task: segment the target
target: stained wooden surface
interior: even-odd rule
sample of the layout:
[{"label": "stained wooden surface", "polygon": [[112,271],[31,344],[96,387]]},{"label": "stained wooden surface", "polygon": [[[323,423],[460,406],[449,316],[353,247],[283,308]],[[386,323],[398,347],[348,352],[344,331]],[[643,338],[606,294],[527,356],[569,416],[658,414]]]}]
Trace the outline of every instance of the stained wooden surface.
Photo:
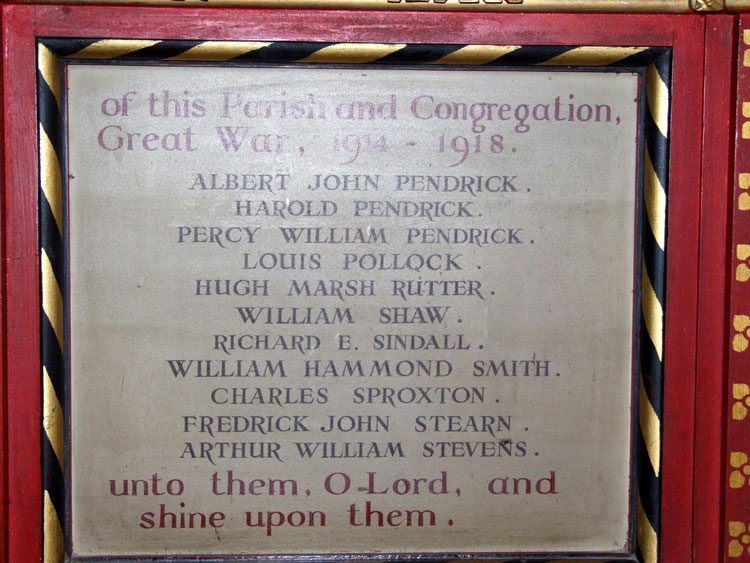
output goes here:
[{"label": "stained wooden surface", "polygon": [[[707,562],[722,551],[720,536],[709,531],[717,517],[716,498],[721,496],[724,367],[728,329],[726,295],[728,218],[726,207],[729,143],[726,135],[731,119],[726,101],[714,106],[716,90],[731,99],[731,63],[707,61],[704,41],[719,54],[730,54],[734,16],[599,15],[366,12],[190,8],[41,6],[7,5],[3,7],[4,61],[4,108],[6,153],[2,205],[3,235],[4,379],[7,383],[7,452],[4,467],[7,479],[5,507],[5,536],[6,562],[38,561],[41,553],[40,433],[41,380],[39,354],[39,266],[37,222],[35,87],[35,36],[65,36],[263,40],[525,44],[568,44],[672,46],[674,59],[669,200],[665,378],[662,528],[662,560],[669,563],[686,561]],[[704,107],[704,67],[707,75],[706,89],[712,100]],[[746,504],[743,519],[750,523],[750,510]],[[702,160],[703,140],[708,148]]]},{"label": "stained wooden surface", "polygon": [[[5,146],[14,148],[6,153],[4,179],[5,282],[6,380],[8,389],[7,416],[7,502],[9,507],[7,561],[38,561],[41,542],[41,489],[37,484],[41,479],[40,456],[41,425],[40,414],[41,409],[39,329],[40,291],[36,203],[36,121],[33,91],[35,86],[33,39],[24,34],[12,33],[11,29],[29,29],[29,25],[20,11],[3,16],[5,48],[4,104]],[[15,76],[11,81],[7,77],[10,72]]]},{"label": "stained wooden surface", "polygon": [[738,17],[722,17],[708,19],[706,29],[704,99],[703,163],[701,192],[698,339],[697,343],[695,440],[696,468],[694,474],[693,561],[720,561],[723,556],[723,536],[721,523],[723,516],[724,451],[726,403],[726,356],[729,328],[727,310],[729,291],[728,275],[730,264],[728,247],[731,230],[730,216],[732,192],[734,129],[734,79]]},{"label": "stained wooden surface", "polygon": [[[5,209],[4,198],[0,194],[0,309],[2,317],[0,324],[0,530],[8,530],[8,513],[6,484],[9,458],[7,445],[7,421],[6,404],[7,390],[6,385],[7,381],[6,372],[6,330],[5,326],[6,312],[6,286],[5,267],[6,255],[4,250],[5,244],[4,223]],[[2,532],[0,536],[0,560],[8,561],[6,532]],[[4,120],[0,120],[0,138],[4,138]],[[0,149],[0,160],[3,164],[4,170],[4,144]],[[3,99],[3,81],[0,79],[0,99]],[[0,75],[4,69],[4,59],[0,59]],[[0,191],[5,184],[4,179],[0,174]]]}]

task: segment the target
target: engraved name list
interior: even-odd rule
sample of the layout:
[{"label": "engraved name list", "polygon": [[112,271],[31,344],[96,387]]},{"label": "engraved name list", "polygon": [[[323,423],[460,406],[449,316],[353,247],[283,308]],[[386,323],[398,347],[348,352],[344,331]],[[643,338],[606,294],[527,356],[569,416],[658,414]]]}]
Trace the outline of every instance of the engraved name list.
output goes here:
[{"label": "engraved name list", "polygon": [[613,551],[623,549],[629,535],[633,304],[639,76],[630,73],[362,68],[70,65],[67,72],[68,168],[67,196],[70,269],[71,487],[73,552],[82,556],[383,553],[489,553]]}]

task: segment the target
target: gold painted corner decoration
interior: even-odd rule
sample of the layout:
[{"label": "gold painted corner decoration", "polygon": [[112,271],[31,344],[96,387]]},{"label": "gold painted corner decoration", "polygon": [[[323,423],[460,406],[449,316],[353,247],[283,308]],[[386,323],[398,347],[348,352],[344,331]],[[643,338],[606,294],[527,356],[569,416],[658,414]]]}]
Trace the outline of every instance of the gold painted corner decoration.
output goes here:
[{"label": "gold painted corner decoration", "polygon": [[693,10],[700,12],[722,12],[725,8],[725,4],[724,0],[691,0],[691,6]]}]

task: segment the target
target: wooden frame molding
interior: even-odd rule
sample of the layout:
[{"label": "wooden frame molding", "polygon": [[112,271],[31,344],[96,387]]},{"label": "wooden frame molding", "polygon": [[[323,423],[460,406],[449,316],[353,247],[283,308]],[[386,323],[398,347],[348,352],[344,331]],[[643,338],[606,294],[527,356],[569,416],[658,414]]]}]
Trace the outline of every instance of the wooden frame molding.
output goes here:
[{"label": "wooden frame molding", "polygon": [[[60,218],[56,192],[65,177],[65,170],[43,165],[52,156],[42,142],[37,87],[59,84],[59,59],[69,55],[40,48],[72,37],[94,45],[99,38],[157,38],[167,46],[181,42],[334,42],[358,46],[364,63],[372,54],[371,46],[418,43],[462,47],[470,44],[495,47],[548,45],[577,56],[571,45],[608,46],[612,53],[635,45],[669,50],[672,55],[668,162],[652,164],[668,168],[669,182],[664,195],[669,233],[660,248],[669,256],[663,281],[668,289],[660,304],[665,320],[658,329],[664,362],[664,393],[660,396],[658,470],[661,501],[657,501],[658,545],[641,557],[648,563],[750,561],[750,518],[748,509],[750,454],[744,410],[749,409],[750,313],[750,243],[744,214],[750,213],[750,177],[745,176],[750,110],[743,112],[747,79],[743,57],[748,49],[740,24],[750,28],[750,23],[733,12],[750,12],[749,0],[99,0],[1,0],[4,49],[2,93],[4,150],[3,189],[0,198],[1,307],[0,458],[0,560],[14,562],[59,561],[64,556],[62,529],[54,501],[53,474],[46,471],[41,459],[64,466],[65,448],[61,422],[66,397],[58,395],[52,368],[56,357],[39,358],[42,341],[59,342],[60,282],[54,272],[56,258],[39,228],[40,211],[50,226]],[[105,48],[103,58],[117,56]],[[458,58],[456,64],[474,64]]]},{"label": "wooden frame molding", "polygon": [[[322,9],[386,10],[449,11],[584,13],[596,12],[609,13],[665,13],[716,12],[724,10],[726,0],[29,0],[24,4],[72,4],[83,5],[87,4],[173,6],[205,7],[230,6],[253,8]],[[735,0],[738,9],[750,9],[750,0]]]}]

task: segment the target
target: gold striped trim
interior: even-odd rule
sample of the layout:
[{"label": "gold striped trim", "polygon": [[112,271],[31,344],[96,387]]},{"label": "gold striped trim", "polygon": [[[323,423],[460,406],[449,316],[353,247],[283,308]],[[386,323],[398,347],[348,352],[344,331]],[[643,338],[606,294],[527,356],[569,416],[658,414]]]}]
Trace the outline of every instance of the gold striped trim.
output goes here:
[{"label": "gold striped trim", "polygon": [[461,48],[429,64],[468,65],[477,65],[486,64],[521,48],[521,46],[472,45]]},{"label": "gold striped trim", "polygon": [[660,467],[660,421],[647,395],[642,378],[641,377],[639,396],[639,421],[642,434],[651,464],[653,466],[655,475],[659,477]]},{"label": "gold striped trim", "polygon": [[639,547],[645,563],[657,563],[658,557],[658,538],[654,529],[648,519],[643,508],[639,493],[637,501],[637,535]]},{"label": "gold striped trim", "polygon": [[45,46],[41,43],[38,43],[38,68],[44,80],[54,95],[58,108],[61,108],[61,98],[60,87],[61,83],[58,57]]},{"label": "gold striped trim", "polygon": [[43,367],[43,426],[46,432],[51,445],[58,459],[60,466],[64,471],[64,441],[63,430],[64,424],[62,407],[48,373],[46,367]]},{"label": "gold striped trim", "polygon": [[51,263],[44,248],[42,248],[41,254],[42,276],[42,288],[43,286],[42,302],[43,310],[51,323],[61,349],[63,351],[62,295],[57,281],[55,277]]},{"label": "gold striped trim", "polygon": [[655,239],[661,249],[665,251],[666,221],[666,208],[667,200],[665,191],[654,168],[648,149],[645,152],[645,176],[644,183],[645,201],[646,209],[650,225]]},{"label": "gold striped trim", "polygon": [[197,60],[208,61],[226,61],[270,45],[270,42],[243,42],[221,41],[212,41],[197,45],[186,51],[176,56],[165,59],[165,60],[186,61],[193,61]]},{"label": "gold striped trim", "polygon": [[372,62],[404,48],[407,44],[376,44],[340,43],[322,48],[297,62],[330,63],[359,63]]},{"label": "gold striped trim", "polygon": [[63,216],[62,218],[62,175],[57,153],[47,134],[40,122],[39,127],[40,175],[41,188],[49,204],[59,231],[62,235]]},{"label": "gold striped trim", "polygon": [[655,64],[651,63],[647,68],[646,72],[648,105],[653,119],[661,133],[666,138],[668,135],[668,123],[669,117],[668,113],[669,95],[668,87],[661,78],[656,68]]},{"label": "gold striped trim", "polygon": [[66,57],[67,58],[107,59],[125,55],[154,45],[161,41],[149,40],[109,39],[97,41],[75,53]]},{"label": "gold striped trim", "polygon": [[45,489],[44,494],[44,563],[58,563],[63,561],[63,533],[61,525],[54,507],[48,492]]},{"label": "gold striped trim", "polygon": [[609,47],[586,46],[582,47],[578,47],[538,64],[540,66],[554,65],[567,66],[590,66],[607,65],[615,63],[628,57],[644,51],[648,49],[647,47]]},{"label": "gold striped trim", "polygon": [[647,331],[656,351],[660,361],[663,361],[662,356],[663,309],[660,302],[659,302],[647,273],[645,262],[642,260],[642,309]]}]

